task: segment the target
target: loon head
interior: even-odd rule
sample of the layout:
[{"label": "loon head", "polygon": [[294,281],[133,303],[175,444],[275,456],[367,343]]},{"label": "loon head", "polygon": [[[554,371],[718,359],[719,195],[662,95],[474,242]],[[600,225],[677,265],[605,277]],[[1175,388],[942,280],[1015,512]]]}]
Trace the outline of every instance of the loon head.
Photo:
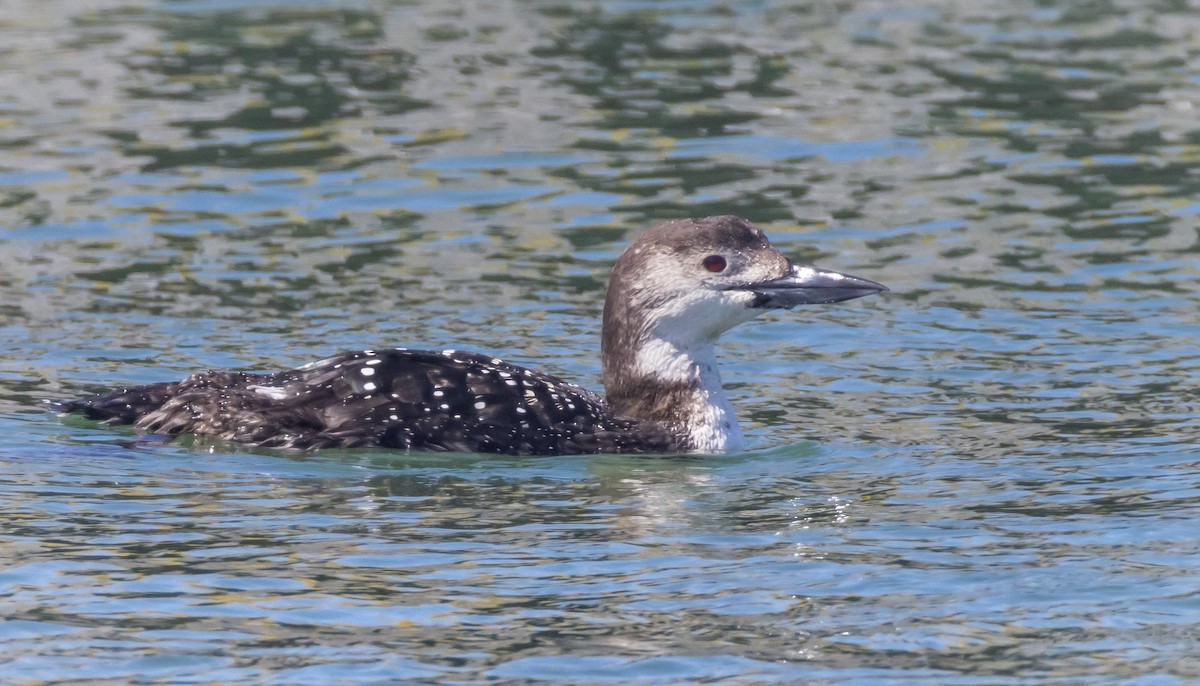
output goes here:
[{"label": "loon head", "polygon": [[602,345],[605,385],[609,401],[619,413],[665,420],[672,419],[671,401],[652,401],[652,395],[670,396],[672,387],[689,387],[720,396],[719,380],[712,362],[712,346],[723,332],[770,309],[788,309],[801,304],[831,303],[865,296],[887,290],[883,285],[866,279],[809,266],[797,266],[772,246],[762,230],[747,220],[732,215],[668,221],[651,228],[635,240],[618,259],[614,267],[605,304]]},{"label": "loon head", "polygon": [[645,338],[662,338],[685,348],[712,344],[723,332],[770,309],[789,309],[797,305],[839,302],[888,290],[883,285],[866,279],[809,266],[797,266],[772,246],[762,230],[747,220],[732,215],[667,221],[645,232],[624,251],[613,268],[604,314],[605,347],[617,353],[621,342],[627,346]]}]

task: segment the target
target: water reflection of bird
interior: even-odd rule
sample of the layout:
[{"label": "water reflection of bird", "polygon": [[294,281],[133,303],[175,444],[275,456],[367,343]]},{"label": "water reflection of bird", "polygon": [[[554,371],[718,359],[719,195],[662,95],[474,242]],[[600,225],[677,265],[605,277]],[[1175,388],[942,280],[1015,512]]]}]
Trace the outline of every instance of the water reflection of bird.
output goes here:
[{"label": "water reflection of bird", "polygon": [[744,218],[722,216],[662,223],[639,236],[615,263],[605,304],[602,339],[603,377],[607,395],[602,397],[560,379],[479,354],[455,351],[371,350],[344,353],[286,371],[268,374],[208,370],[180,381],[118,389],[82,400],[50,402],[54,409],[163,434],[195,433],[262,446],[302,449],[363,446],[518,454],[545,454],[715,452],[738,449],[744,443],[736,418],[723,392],[714,357],[714,343],[723,332],[770,309],[847,300],[887,290],[873,281],[807,266],[797,266],[771,246],[763,232]]}]

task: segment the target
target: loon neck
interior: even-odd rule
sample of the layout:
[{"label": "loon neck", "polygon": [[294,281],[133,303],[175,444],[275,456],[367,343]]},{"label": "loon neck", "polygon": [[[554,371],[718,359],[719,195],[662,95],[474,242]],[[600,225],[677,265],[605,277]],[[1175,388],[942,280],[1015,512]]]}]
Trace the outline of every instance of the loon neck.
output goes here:
[{"label": "loon neck", "polygon": [[711,343],[690,347],[681,346],[662,338],[646,337],[630,347],[614,350],[606,346],[603,354],[606,401],[615,413],[622,416],[665,423],[680,433],[689,444],[690,449],[701,452],[715,452],[739,449],[744,442],[735,415],[725,396],[716,364],[714,348]]}]

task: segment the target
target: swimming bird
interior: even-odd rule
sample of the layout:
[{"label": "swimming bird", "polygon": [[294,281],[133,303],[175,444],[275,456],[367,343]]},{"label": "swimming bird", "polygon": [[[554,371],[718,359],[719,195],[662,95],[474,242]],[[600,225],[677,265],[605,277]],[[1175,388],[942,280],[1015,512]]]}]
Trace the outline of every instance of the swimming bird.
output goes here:
[{"label": "swimming bird", "polygon": [[847,300],[888,290],[877,282],[815,267],[795,265],[772,246],[763,232],[750,221],[732,216],[666,221],[644,232],[621,254],[613,268],[604,307],[601,347],[604,397],[558,378],[470,351],[392,349],[345,352],[289,370],[260,374],[232,371],[205,371],[179,381],[120,388],[87,399],[50,402],[53,409],[159,434],[200,434],[259,446],[296,449],[371,446],[402,449],[539,455],[609,453],[713,453],[740,449],[745,444],[734,411],[723,393],[713,346],[723,332],[766,311]]}]

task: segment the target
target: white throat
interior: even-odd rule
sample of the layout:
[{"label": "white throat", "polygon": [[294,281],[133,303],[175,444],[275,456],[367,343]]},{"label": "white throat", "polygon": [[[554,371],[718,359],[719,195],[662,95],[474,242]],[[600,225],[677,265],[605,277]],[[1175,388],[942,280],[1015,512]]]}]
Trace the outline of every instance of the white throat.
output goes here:
[{"label": "white throat", "polygon": [[691,390],[691,401],[682,410],[683,427],[693,443],[697,452],[720,452],[741,450],[744,446],[744,440],[734,411],[724,394],[716,364],[714,346],[710,343],[696,348],[686,349],[658,337],[643,341],[635,352],[634,371],[640,377],[664,384],[688,386]]}]

